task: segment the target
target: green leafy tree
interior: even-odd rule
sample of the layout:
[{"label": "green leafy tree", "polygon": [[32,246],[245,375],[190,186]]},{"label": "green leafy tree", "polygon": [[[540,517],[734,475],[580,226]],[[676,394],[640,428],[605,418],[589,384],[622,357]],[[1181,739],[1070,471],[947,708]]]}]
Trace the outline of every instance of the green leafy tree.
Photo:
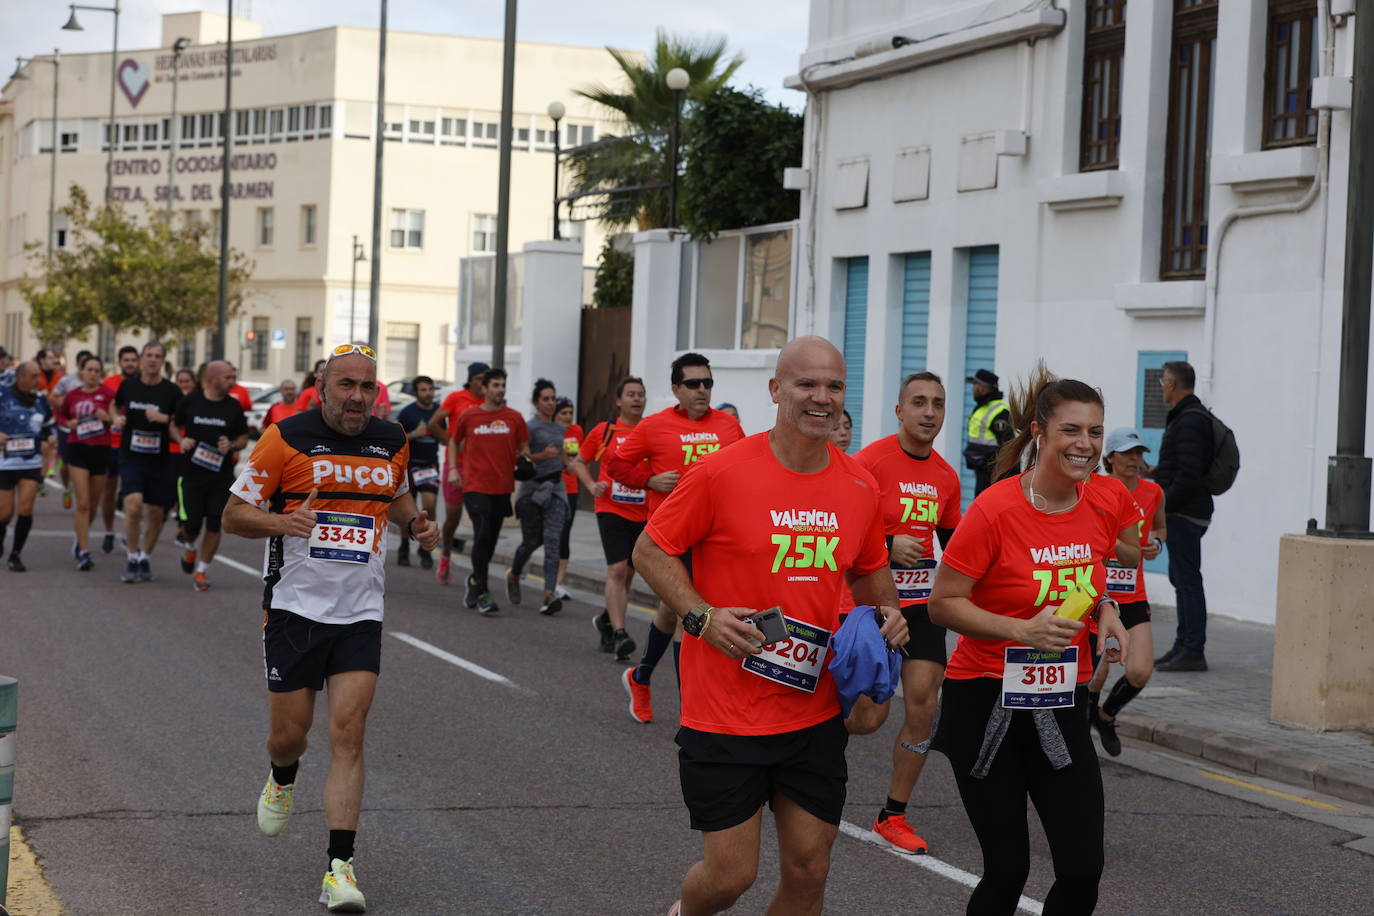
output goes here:
[{"label": "green leafy tree", "polygon": [[593,292],[593,307],[602,308],[628,306],[632,305],[634,262],[633,253],[616,249],[613,237],[608,236],[601,251],[600,260],[595,277]]},{"label": "green leafy tree", "polygon": [[[566,159],[572,193],[599,191],[606,194],[583,199],[591,202],[579,205],[590,218],[603,220],[613,227],[634,225],[641,230],[668,226],[671,222],[668,184],[671,179],[671,134],[675,99],[666,82],[666,74],[675,67],[687,71],[690,81],[684,100],[685,109],[724,86],[743,62],[741,55],[726,58],[726,41],[722,38],[693,41],[659,31],[649,59],[642,63],[613,48],[608,50],[624,74],[626,85],[620,89],[597,85],[578,90],[578,94],[615,112],[626,125],[622,135],[609,134],[595,144],[568,152]],[[686,139],[689,124],[684,114],[682,137]]]},{"label": "green leafy tree", "polygon": [[760,89],[737,90],[722,86],[693,106],[690,135],[684,150],[686,167],[680,184],[679,217],[694,238],[712,238],[721,230],[788,221],[798,217],[799,195],[782,187],[783,168],[800,164],[803,150],[803,117],[781,106],[767,104]]},{"label": "green leafy tree", "polygon": [[[146,220],[138,221],[117,206],[94,207],[83,189],[72,184],[69,204],[60,210],[69,221],[68,245],[47,262],[43,246],[28,246],[35,273],[21,280],[19,289],[31,308],[30,322],[41,339],[53,344],[87,339],[92,326],[103,323],[115,330],[144,329],[156,340],[217,327],[219,268],[219,254],[214,244],[215,226],[197,221],[176,225],[163,212],[150,210]],[[231,248],[227,307],[231,318],[241,310],[245,286],[254,267],[243,253]]]}]

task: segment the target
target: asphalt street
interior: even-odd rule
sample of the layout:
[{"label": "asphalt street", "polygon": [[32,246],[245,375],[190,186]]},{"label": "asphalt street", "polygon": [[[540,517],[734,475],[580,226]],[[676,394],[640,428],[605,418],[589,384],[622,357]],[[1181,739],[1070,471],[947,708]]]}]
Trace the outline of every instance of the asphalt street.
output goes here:
[{"label": "asphalt street", "polygon": [[[94,572],[77,573],[69,557],[68,517],[52,493],[41,504],[23,575],[0,571],[0,670],[21,682],[15,813],[61,902],[72,914],[314,914],[327,845],[320,796],[328,755],[322,696],[312,748],[302,762],[295,817],[283,835],[260,836],[252,812],[266,772],[266,706],[260,643],[261,545],[229,537],[209,593],[198,594],[177,567],[169,528],[153,561],[155,582],[127,586],[118,581],[122,557],[98,555]],[[367,730],[368,783],[355,863],[372,914],[658,914],[666,911],[700,848],[679,797],[675,753],[676,685],[670,662],[655,678],[655,723],[631,721],[617,663],[596,651],[592,603],[574,602],[552,619],[535,613],[537,585],[527,584],[525,605],[486,619],[462,608],[460,586],[440,587],[427,570],[390,567],[382,678]],[[1321,914],[1367,912],[1374,889],[1374,858],[1343,845],[1357,835],[1260,802],[1237,798],[1116,762],[1104,763],[1109,857],[1098,913]],[[826,911],[841,914],[961,914],[982,861],[944,757],[934,754],[912,803],[911,821],[932,845],[929,858],[900,857],[864,838],[886,790],[889,750],[897,722],[891,721],[880,735],[851,740],[848,824],[835,846]],[[1052,880],[1049,856],[1032,813],[1033,864],[1024,911],[1037,913]],[[776,849],[766,842],[757,884],[734,912],[762,913],[776,885]],[[638,617],[631,633],[640,640],[647,623]],[[1132,746],[1122,761],[1151,752]]]}]

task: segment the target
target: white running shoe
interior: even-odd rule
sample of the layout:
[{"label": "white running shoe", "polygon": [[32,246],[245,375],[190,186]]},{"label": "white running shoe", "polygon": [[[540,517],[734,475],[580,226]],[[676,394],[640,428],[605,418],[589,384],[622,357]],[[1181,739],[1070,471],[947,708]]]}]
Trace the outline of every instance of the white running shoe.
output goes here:
[{"label": "white running shoe", "polygon": [[346,862],[334,857],[329,871],[324,874],[319,902],[326,905],[330,912],[365,912],[366,906],[364,896],[357,886],[351,858]]},{"label": "white running shoe", "polygon": [[262,833],[268,836],[277,836],[283,831],[292,814],[292,800],[295,784],[283,786],[276,784],[270,772],[260,796],[257,807],[257,818],[259,827]]}]

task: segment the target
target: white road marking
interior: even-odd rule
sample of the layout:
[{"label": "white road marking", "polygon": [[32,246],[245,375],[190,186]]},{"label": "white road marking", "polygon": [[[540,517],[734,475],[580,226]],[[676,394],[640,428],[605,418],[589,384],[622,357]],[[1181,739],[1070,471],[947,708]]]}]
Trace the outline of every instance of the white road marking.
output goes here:
[{"label": "white road marking", "polygon": [[[882,848],[898,858],[960,884],[972,888],[979,883],[980,877],[928,855],[910,855],[897,850],[870,830],[865,829],[847,821],[842,821],[839,826],[841,832],[860,841]],[[1043,913],[1043,903],[1022,895],[1019,901],[1018,910],[1038,915]]]},{"label": "white road marking", "polygon": [[484,667],[443,650],[431,644],[405,633],[390,631],[390,635],[433,656],[472,673],[484,679],[510,687],[517,688],[516,684],[504,676]]},{"label": "white road marking", "polygon": [[262,570],[258,567],[254,567],[223,555],[216,555],[215,560],[223,563],[233,569],[243,572],[261,580],[262,578]]}]

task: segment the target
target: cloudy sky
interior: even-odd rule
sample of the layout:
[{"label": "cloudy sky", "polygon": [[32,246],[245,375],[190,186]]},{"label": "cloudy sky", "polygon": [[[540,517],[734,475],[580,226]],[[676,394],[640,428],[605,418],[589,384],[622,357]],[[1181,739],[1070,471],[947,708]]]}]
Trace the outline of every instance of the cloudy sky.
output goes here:
[{"label": "cloudy sky", "polygon": [[[591,4],[559,0],[519,0],[519,39],[648,50],[658,27],[686,36],[726,35],[731,49],[744,54],[746,61],[735,82],[761,87],[769,99],[800,110],[802,95],[782,88],[782,79],[794,72],[806,38],[807,4],[801,0],[684,0],[592,0]],[[108,50],[111,39],[109,14],[82,11],[82,33],[60,30],[68,15],[67,3],[56,0],[0,0],[0,80],[10,72],[14,56],[50,52],[55,47],[66,53]],[[236,14],[262,22],[266,36],[338,25],[377,27],[379,0],[235,0]],[[389,0],[389,27],[403,30],[500,38],[505,20],[503,0]],[[133,49],[155,47],[160,39],[160,14],[201,9],[225,10],[224,3],[205,4],[199,0],[121,0],[120,46]],[[114,5],[110,0],[86,0],[88,5]]]}]

